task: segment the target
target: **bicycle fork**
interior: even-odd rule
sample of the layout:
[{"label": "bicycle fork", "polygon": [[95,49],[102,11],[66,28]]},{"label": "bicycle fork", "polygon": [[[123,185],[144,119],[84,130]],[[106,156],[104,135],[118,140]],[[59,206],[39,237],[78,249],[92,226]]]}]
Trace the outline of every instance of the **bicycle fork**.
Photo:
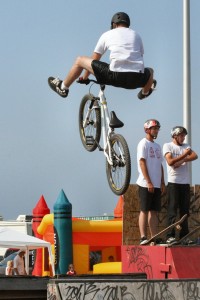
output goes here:
[{"label": "bicycle fork", "polygon": [[111,135],[114,134],[114,128],[112,128],[109,126],[110,120],[107,104],[105,97],[102,97],[101,105],[100,110],[101,108],[101,116],[102,132],[104,148],[104,150],[103,148],[104,154],[108,162],[111,166],[113,166],[113,162],[111,142],[110,139],[111,139]]},{"label": "bicycle fork", "polygon": [[94,103],[99,99],[97,98],[93,98],[95,99],[92,99],[88,110],[86,114],[85,119],[83,121],[83,128],[85,128],[89,125],[90,121],[89,122],[90,118],[90,115],[93,109],[100,107],[98,105],[98,103]]}]

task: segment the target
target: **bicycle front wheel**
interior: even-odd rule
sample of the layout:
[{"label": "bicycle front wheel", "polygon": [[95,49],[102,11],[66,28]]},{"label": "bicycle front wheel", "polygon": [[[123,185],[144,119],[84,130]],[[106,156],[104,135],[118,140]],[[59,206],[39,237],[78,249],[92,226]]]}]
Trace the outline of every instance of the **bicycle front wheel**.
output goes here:
[{"label": "bicycle front wheel", "polygon": [[100,108],[98,107],[98,103],[94,100],[94,96],[92,94],[88,94],[83,97],[83,98],[80,104],[79,113],[79,127],[80,137],[83,145],[87,151],[91,152],[95,150],[99,144],[100,139],[101,135],[101,119]]},{"label": "bicycle front wheel", "polygon": [[111,152],[113,160],[113,165],[110,165],[108,161],[106,159],[106,170],[108,182],[111,189],[116,195],[121,195],[125,193],[129,186],[131,175],[131,160],[128,146],[126,141],[122,135],[116,134],[111,137],[110,141],[111,145]]}]

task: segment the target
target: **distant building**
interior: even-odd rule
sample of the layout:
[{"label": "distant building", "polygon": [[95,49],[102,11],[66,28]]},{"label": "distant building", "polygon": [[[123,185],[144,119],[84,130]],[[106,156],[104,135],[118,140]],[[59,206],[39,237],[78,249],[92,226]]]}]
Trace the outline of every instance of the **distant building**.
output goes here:
[{"label": "distant building", "polygon": [[[4,218],[0,216],[0,228],[4,227],[12,229],[29,235],[32,236],[32,216],[28,215],[19,215],[16,220],[10,220],[6,221],[2,219]],[[7,248],[0,248],[0,257],[3,256]]]}]

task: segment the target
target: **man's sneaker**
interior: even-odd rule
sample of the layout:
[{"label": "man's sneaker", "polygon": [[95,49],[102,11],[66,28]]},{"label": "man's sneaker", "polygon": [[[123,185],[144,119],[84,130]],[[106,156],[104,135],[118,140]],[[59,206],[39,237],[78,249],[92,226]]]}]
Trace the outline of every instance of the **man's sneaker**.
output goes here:
[{"label": "man's sneaker", "polygon": [[151,87],[147,95],[144,95],[142,92],[142,88],[140,91],[137,96],[138,96],[139,99],[142,100],[150,95],[151,95],[151,94],[156,87],[157,83],[156,79],[155,81],[154,79]]},{"label": "man's sneaker", "polygon": [[140,245],[141,245],[145,244],[148,240],[147,237],[143,236],[140,240]]},{"label": "man's sneaker", "polygon": [[61,96],[61,97],[66,98],[68,96],[69,90],[61,89],[61,86],[62,82],[59,78],[49,77],[48,79],[48,83],[51,89]]},{"label": "man's sneaker", "polygon": [[166,241],[167,244],[176,243],[177,242],[175,237],[169,237]]}]

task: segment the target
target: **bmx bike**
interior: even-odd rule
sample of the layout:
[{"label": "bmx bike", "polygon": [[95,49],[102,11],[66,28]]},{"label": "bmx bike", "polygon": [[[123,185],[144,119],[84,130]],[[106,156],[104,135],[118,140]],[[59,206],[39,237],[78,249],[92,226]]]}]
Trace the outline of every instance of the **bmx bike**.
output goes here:
[{"label": "bmx bike", "polygon": [[[106,171],[108,183],[112,191],[117,195],[121,195],[125,193],[129,186],[131,175],[131,160],[128,146],[125,138],[121,135],[115,133],[115,129],[123,127],[124,125],[117,117],[114,111],[109,112],[105,95],[105,85],[100,84],[95,80],[90,79],[84,80],[80,79],[76,82],[83,84],[95,83],[100,85],[100,90],[97,97],[90,93],[85,95],[82,99],[79,110],[79,130],[82,143],[85,149],[90,152],[96,150],[97,148],[102,151],[106,158]],[[101,135],[102,133],[102,138],[103,146],[100,146]]]}]

